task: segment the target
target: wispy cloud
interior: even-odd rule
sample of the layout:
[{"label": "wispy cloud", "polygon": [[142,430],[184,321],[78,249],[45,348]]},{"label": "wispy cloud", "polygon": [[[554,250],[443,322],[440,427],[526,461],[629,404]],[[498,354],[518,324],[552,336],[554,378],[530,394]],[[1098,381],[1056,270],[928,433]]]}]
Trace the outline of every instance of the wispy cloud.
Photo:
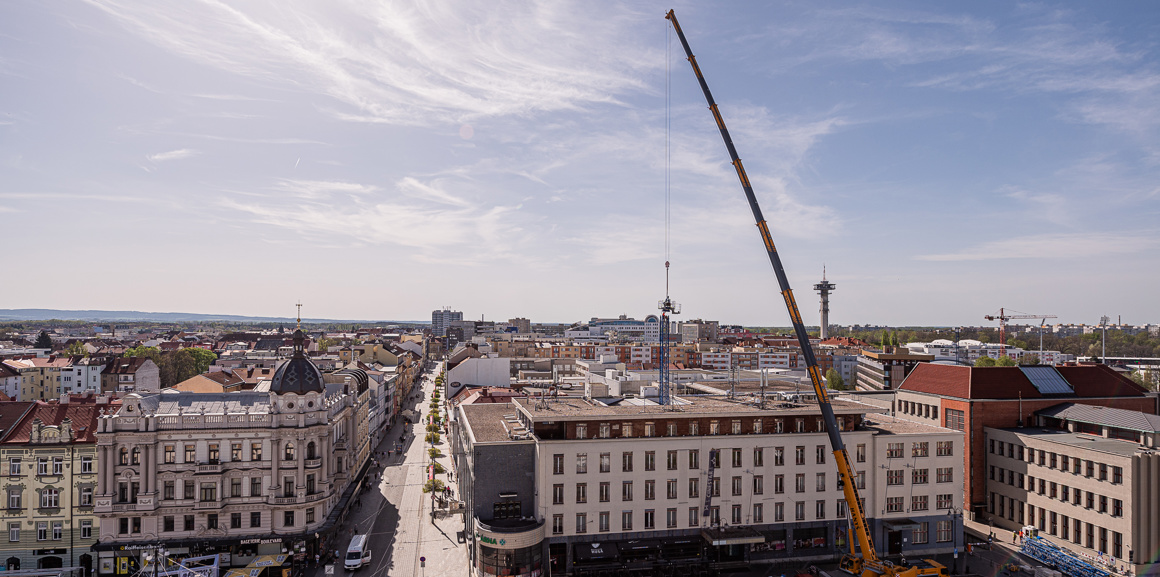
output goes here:
[{"label": "wispy cloud", "polygon": [[1074,234],[1048,234],[1016,237],[984,243],[958,251],[949,253],[918,255],[915,260],[949,262],[999,260],[1008,259],[1078,259],[1104,257],[1155,250],[1160,243],[1160,238],[1150,234],[1138,233],[1078,233]]},{"label": "wispy cloud", "polygon": [[494,2],[483,5],[436,4],[417,6],[408,2],[386,2],[374,7],[333,4],[315,8],[270,3],[240,7],[219,1],[134,3],[111,0],[88,0],[122,24],[154,44],[199,63],[272,84],[329,95],[346,106],[333,111],[336,116],[347,120],[417,125],[460,121],[477,117],[518,115],[574,109],[597,103],[615,102],[618,94],[645,89],[640,72],[658,67],[660,59],[648,57],[626,27],[638,16],[623,7],[600,10],[600,26],[577,26],[589,11],[557,2]]},{"label": "wispy cloud", "polygon": [[188,158],[200,154],[199,150],[184,148],[150,155],[146,157],[152,162],[157,163]]}]

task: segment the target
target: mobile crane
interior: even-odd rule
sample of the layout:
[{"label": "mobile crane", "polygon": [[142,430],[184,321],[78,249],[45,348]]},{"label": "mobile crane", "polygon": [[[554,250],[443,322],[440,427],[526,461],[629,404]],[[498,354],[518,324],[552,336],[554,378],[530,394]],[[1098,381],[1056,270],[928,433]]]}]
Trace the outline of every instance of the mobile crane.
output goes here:
[{"label": "mobile crane", "polygon": [[842,558],[840,568],[858,577],[946,577],[945,566],[929,559],[910,566],[898,565],[878,557],[875,551],[865,512],[857,488],[856,479],[847,450],[841,437],[829,396],[780,258],[750,183],[727,128],[674,13],[671,9],[666,16],[675,30],[695,74],[719,129],[751,209],[778,283],[803,356],[825,425],[849,513],[849,521],[861,551],[860,556],[855,553],[852,539],[850,553]]}]

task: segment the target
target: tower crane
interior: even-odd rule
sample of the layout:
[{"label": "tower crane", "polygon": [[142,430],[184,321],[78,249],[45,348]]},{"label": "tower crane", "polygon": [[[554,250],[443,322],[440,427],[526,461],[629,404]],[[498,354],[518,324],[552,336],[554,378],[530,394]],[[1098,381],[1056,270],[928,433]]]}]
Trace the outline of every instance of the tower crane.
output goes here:
[{"label": "tower crane", "polygon": [[[1001,308],[998,314],[986,315],[983,317],[987,320],[992,321],[999,320],[999,333],[1000,355],[1005,355],[1005,343],[1006,325],[1007,321],[1015,319],[1044,319],[1041,323],[1041,335],[1042,333],[1042,322],[1050,318],[1057,318],[1057,315],[1040,315],[1021,313],[1017,311],[1012,311],[1013,314],[1007,314],[1004,308]],[[1040,348],[1042,349],[1042,343]]]},{"label": "tower crane", "polygon": [[861,557],[854,553],[854,539],[850,540],[851,553],[843,558],[840,565],[842,569],[858,577],[943,577],[946,567],[930,559],[908,566],[898,565],[877,556],[858,489],[854,469],[841,436],[830,398],[781,260],[773,241],[752,187],[715,101],[673,11],[669,10],[666,16],[678,36],[718,127],[752,212],[769,260],[776,278],[799,344],[824,422],[848,511],[848,520],[861,551]]}]

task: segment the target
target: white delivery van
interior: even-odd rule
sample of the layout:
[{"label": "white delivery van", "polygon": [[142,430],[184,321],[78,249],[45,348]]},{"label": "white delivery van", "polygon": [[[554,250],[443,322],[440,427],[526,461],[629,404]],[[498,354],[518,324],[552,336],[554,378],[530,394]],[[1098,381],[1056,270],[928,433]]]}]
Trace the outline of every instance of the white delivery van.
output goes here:
[{"label": "white delivery van", "polygon": [[355,535],[352,539],[348,547],[345,559],[344,566],[346,570],[356,570],[367,564],[371,561],[371,551],[369,547],[369,540],[368,535]]}]

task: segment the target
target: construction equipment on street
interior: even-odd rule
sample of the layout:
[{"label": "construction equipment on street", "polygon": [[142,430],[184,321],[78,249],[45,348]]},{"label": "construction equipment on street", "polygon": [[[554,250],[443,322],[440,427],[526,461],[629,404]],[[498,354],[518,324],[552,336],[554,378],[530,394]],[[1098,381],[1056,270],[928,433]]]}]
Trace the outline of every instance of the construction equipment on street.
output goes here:
[{"label": "construction equipment on street", "polygon": [[781,260],[757,201],[755,194],[720,113],[688,43],[677,21],[674,11],[670,10],[666,16],[678,36],[716,122],[751,209],[771,266],[776,277],[805,362],[823,419],[833,455],[835,459],[851,525],[862,555],[855,553],[854,540],[850,540],[851,553],[842,559],[840,566],[843,570],[860,577],[946,577],[946,567],[928,558],[917,564],[903,565],[879,558],[875,550],[867,519],[857,488],[856,476],[840,432],[824,381]]},{"label": "construction equipment on street", "polygon": [[1040,536],[1024,537],[1020,552],[1055,569],[1071,577],[1109,577],[1110,573],[1091,564],[1076,556],[1071,552],[1055,545]]}]

